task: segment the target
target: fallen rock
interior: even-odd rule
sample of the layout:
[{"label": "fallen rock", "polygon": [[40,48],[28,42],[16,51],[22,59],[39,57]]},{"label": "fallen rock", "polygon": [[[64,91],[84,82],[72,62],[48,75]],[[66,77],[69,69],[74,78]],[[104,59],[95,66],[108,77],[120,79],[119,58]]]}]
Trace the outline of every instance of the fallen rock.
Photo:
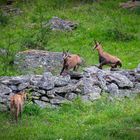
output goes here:
[{"label": "fallen rock", "polygon": [[42,95],[41,100],[45,102],[49,102],[49,100],[46,96],[43,96]]},{"label": "fallen rock", "polygon": [[113,96],[118,96],[119,92],[119,88],[118,87],[115,83],[110,83],[112,84],[108,85],[108,92]]}]

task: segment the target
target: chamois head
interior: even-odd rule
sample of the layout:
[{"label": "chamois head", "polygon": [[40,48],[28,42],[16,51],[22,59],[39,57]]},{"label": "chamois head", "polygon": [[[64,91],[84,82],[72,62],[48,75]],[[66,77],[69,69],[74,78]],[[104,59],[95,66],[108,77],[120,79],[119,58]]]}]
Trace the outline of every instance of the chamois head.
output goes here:
[{"label": "chamois head", "polygon": [[21,91],[17,94],[21,95],[24,100],[25,101],[27,97],[27,93],[25,91]]},{"label": "chamois head", "polygon": [[94,51],[95,49],[98,50],[101,48],[101,42],[94,41],[95,43],[94,47],[93,48]]},{"label": "chamois head", "polygon": [[63,49],[63,54],[62,55],[63,59],[65,59],[70,56],[69,51],[70,50],[64,51]]}]

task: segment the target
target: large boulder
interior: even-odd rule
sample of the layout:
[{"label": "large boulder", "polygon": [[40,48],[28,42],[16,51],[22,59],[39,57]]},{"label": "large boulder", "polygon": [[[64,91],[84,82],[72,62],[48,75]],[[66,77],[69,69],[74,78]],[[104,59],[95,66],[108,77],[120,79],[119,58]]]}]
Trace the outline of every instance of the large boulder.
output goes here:
[{"label": "large boulder", "polygon": [[50,22],[43,22],[43,27],[50,27],[51,30],[55,30],[68,31],[75,30],[73,29],[77,28],[77,24],[73,22],[68,20],[64,20],[60,18],[56,17],[53,17],[53,18],[48,21]]},{"label": "large boulder", "polygon": [[34,74],[39,74],[48,71],[46,72],[59,73],[61,71],[63,58],[62,57],[62,53],[58,52],[51,52],[39,50],[28,50],[26,51],[20,52],[16,54],[15,58],[14,63],[20,71],[21,73],[26,74],[32,74],[36,73]]}]

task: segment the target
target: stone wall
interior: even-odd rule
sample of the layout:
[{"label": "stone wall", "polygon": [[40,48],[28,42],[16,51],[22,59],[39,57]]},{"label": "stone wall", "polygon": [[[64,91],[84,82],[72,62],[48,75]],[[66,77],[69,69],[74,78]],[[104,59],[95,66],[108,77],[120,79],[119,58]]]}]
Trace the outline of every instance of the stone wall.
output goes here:
[{"label": "stone wall", "polygon": [[136,69],[132,70],[121,70],[117,71],[101,70],[94,66],[87,68],[84,69],[83,73],[70,73],[67,75],[63,77],[64,76],[54,76],[49,72],[47,72],[42,75],[27,75],[12,77],[0,77],[0,107],[2,111],[8,110],[9,106],[10,96],[17,93],[19,91],[26,90],[30,91],[32,101],[37,104],[41,107],[43,108],[47,106],[50,106],[55,107],[66,102],[69,102],[80,96],[83,101],[93,101],[99,99],[102,95],[102,94],[106,92],[107,93],[112,97],[118,98],[131,97],[137,95],[140,91],[140,64]]}]

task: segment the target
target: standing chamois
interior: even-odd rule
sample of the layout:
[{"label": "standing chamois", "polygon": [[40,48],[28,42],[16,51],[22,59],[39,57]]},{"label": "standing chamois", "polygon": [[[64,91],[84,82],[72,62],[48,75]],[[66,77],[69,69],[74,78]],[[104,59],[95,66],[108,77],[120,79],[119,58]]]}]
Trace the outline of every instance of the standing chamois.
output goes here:
[{"label": "standing chamois", "polygon": [[115,56],[111,55],[108,53],[103,51],[102,47],[100,43],[95,41],[95,46],[93,48],[94,51],[96,49],[98,52],[99,56],[99,60],[100,66],[99,64],[98,68],[102,69],[103,65],[107,65],[111,66],[111,70],[113,70],[113,68],[117,68],[117,66],[122,67],[122,63],[120,59]]},{"label": "standing chamois", "polygon": [[15,117],[16,122],[18,122],[18,116],[20,113],[20,117],[21,119],[21,115],[23,107],[24,102],[26,99],[26,93],[24,92],[20,92],[16,94],[12,96],[11,95],[10,102],[10,107],[11,115]]},{"label": "standing chamois", "polygon": [[81,64],[82,64],[84,60],[78,55],[74,54],[69,54],[69,53],[68,49],[67,51],[63,51],[63,55],[62,53],[63,57],[63,65],[62,69],[60,73],[61,76],[63,72],[66,71],[67,71],[73,68],[74,71],[76,71]]}]

